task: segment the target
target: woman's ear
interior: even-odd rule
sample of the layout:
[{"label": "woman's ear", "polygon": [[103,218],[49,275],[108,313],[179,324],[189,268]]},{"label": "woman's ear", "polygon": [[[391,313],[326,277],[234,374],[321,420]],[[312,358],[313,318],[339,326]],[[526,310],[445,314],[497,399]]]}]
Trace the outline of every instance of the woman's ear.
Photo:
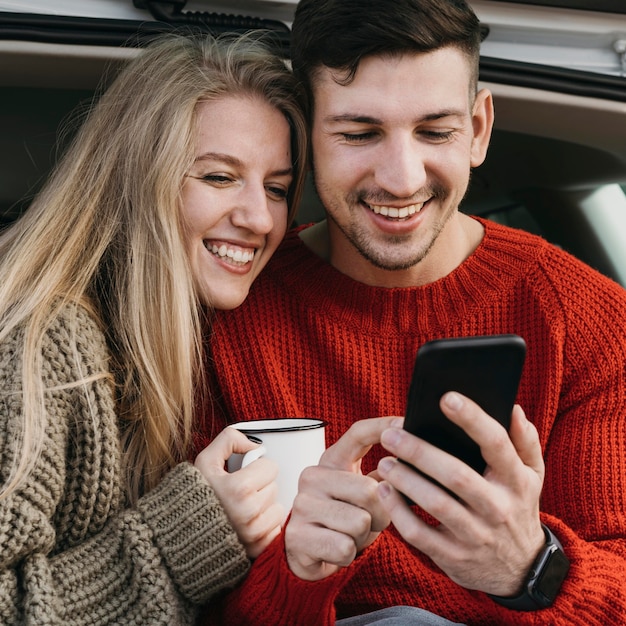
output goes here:
[{"label": "woman's ear", "polygon": [[485,159],[490,140],[494,119],[494,111],[492,93],[486,89],[482,89],[477,94],[475,99],[472,114],[473,137],[471,146],[470,163],[472,168],[479,166]]}]

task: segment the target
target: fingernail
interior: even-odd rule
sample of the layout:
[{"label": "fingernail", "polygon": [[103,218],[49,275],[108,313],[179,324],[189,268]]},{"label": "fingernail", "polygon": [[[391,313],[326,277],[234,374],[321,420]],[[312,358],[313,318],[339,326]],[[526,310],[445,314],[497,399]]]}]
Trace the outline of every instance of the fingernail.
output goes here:
[{"label": "fingernail", "polygon": [[400,442],[401,437],[401,433],[399,429],[395,428],[391,428],[383,431],[381,438],[381,443],[384,445],[393,446],[391,447],[397,446]]},{"label": "fingernail", "polygon": [[377,488],[378,490],[379,496],[383,498],[387,498],[390,495],[391,491],[389,484],[384,481],[379,483]]},{"label": "fingernail", "polygon": [[454,392],[448,392],[444,397],[444,401],[447,407],[453,410],[459,410],[463,405],[463,401],[460,395]]},{"label": "fingernail", "polygon": [[388,458],[384,458],[379,461],[378,468],[380,472],[385,473],[389,473],[392,469],[394,465],[394,461],[392,459]]}]

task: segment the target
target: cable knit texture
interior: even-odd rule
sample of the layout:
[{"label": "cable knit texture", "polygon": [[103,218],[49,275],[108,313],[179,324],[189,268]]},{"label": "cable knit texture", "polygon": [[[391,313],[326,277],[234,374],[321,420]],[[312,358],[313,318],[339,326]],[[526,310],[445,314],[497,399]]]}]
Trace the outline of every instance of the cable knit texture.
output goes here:
[{"label": "cable knit texture", "polygon": [[[244,575],[250,564],[214,493],[194,467],[185,462],[170,472],[159,486],[140,499],[136,509],[125,508],[121,482],[119,434],[111,383],[104,379],[78,386],[67,386],[79,379],[107,371],[107,353],[103,334],[85,311],[79,308],[78,330],[71,331],[66,310],[46,333],[43,348],[43,376],[49,390],[45,397],[47,423],[43,452],[23,487],[0,503],[0,624],[56,624],[60,625],[113,624],[192,624],[199,604],[207,601],[215,592],[232,586]],[[22,332],[17,332],[0,347],[0,373],[3,389],[0,410],[0,480],[4,481],[20,435]],[[95,408],[95,418],[91,418],[90,407]]]},{"label": "cable knit texture", "polygon": [[[451,336],[515,333],[527,340],[528,353],[518,398],[529,419],[537,426],[546,462],[546,476],[541,504],[542,519],[560,539],[571,562],[570,572],[553,607],[529,613],[507,610],[478,591],[469,591],[453,583],[425,557],[409,546],[390,528],[348,568],[324,581],[309,583],[298,580],[287,568],[282,538],[277,539],[256,561],[248,578],[224,603],[207,607],[207,623],[287,625],[329,625],[343,617],[393,605],[416,605],[452,620],[473,625],[601,626],[626,623],[626,292],[621,287],[538,237],[482,220],[486,236],[473,254],[447,277],[419,288],[373,288],[349,279],[309,252],[295,233],[291,233],[253,287],[248,300],[236,310],[219,316],[214,327],[214,358],[224,414],[237,421],[261,417],[306,416],[328,420],[327,443],[332,444],[356,419],[403,414],[416,350],[427,340]],[[376,446],[364,460],[363,469],[370,472],[384,453]]]}]

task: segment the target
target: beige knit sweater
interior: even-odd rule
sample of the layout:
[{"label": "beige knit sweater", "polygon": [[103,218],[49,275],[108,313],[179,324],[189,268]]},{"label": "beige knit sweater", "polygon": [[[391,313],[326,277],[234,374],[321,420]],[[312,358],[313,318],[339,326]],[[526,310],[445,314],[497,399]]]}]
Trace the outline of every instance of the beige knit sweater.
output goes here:
[{"label": "beige knit sweater", "polygon": [[[9,498],[0,501],[0,624],[166,624],[170,626],[193,623],[195,607],[222,589],[233,586],[246,572],[250,564],[213,491],[191,464],[183,463],[170,472],[159,486],[140,499],[137,508],[125,508],[121,485],[119,433],[111,386],[102,379],[83,388],[48,392],[46,401],[48,423],[43,452],[27,482]],[[46,382],[55,387],[107,368],[107,351],[103,334],[87,313],[82,310],[75,351],[67,319],[62,315],[46,335],[43,351],[43,369]],[[8,391],[20,389],[22,334],[18,332],[0,347],[0,482],[5,482],[18,437],[22,395]],[[89,406],[97,407],[95,421],[90,417]]]}]

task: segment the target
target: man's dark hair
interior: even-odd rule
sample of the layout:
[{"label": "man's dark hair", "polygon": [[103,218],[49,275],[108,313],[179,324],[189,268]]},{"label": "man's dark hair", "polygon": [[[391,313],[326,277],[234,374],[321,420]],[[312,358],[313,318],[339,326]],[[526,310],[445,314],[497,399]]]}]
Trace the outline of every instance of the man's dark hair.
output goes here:
[{"label": "man's dark hair", "polygon": [[293,70],[306,89],[311,100],[311,83],[317,69],[323,66],[345,72],[341,84],[348,84],[354,78],[360,62],[365,57],[376,55],[430,52],[446,46],[454,46],[466,54],[473,67],[473,82],[477,81],[479,50],[481,37],[478,17],[464,0],[299,0],[292,28],[291,58]]}]

